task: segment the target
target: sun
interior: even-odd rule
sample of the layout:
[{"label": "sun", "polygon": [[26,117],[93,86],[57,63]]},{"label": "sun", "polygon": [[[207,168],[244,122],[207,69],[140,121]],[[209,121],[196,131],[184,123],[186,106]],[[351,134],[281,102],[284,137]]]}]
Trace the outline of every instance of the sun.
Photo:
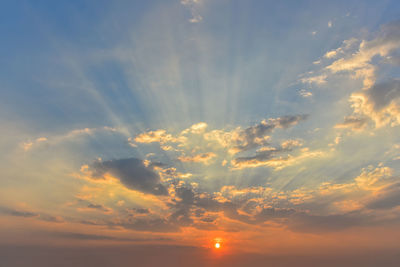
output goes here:
[{"label": "sun", "polygon": [[218,241],[217,244],[216,242],[214,246],[217,250],[218,249],[222,246],[221,245]]}]

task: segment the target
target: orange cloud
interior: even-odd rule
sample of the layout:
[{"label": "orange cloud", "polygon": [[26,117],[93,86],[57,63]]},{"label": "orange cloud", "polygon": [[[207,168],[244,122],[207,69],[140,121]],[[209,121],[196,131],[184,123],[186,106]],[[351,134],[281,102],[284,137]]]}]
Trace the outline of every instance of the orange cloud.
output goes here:
[{"label": "orange cloud", "polygon": [[202,163],[208,165],[213,158],[216,157],[216,154],[212,152],[206,152],[208,153],[203,153],[192,156],[182,156],[178,157],[179,160],[183,162],[197,162]]}]

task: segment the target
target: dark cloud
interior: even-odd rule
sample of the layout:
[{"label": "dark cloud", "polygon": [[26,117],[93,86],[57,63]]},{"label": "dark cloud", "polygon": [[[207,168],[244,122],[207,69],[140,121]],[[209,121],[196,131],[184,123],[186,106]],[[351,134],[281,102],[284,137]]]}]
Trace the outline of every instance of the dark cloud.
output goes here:
[{"label": "dark cloud", "polygon": [[375,111],[379,111],[383,108],[390,104],[394,99],[398,99],[400,96],[400,80],[396,79],[382,83],[377,84],[367,91],[367,95],[369,99],[373,104]]},{"label": "dark cloud", "polygon": [[367,208],[374,209],[389,209],[398,206],[400,206],[400,183],[396,183],[386,187],[380,191],[374,199],[367,204]]},{"label": "dark cloud", "polygon": [[299,122],[308,118],[308,115],[304,115],[294,115],[284,116],[276,119],[272,119],[271,121],[275,126],[275,128],[287,128],[295,125]]},{"label": "dark cloud", "polygon": [[96,204],[90,203],[86,206],[88,207],[86,208],[93,209],[101,211],[108,212],[111,210],[108,208],[107,208],[104,206],[100,204]]},{"label": "dark cloud", "polygon": [[6,207],[4,207],[0,206],[0,213],[6,215],[20,217],[27,217],[25,218],[33,217],[37,217],[40,215],[37,213],[26,211],[17,210]]},{"label": "dark cloud", "polygon": [[277,128],[288,128],[295,125],[299,122],[308,118],[308,115],[292,115],[288,116],[284,116],[279,118],[274,119],[264,120],[260,123],[256,125],[247,128],[240,133],[238,138],[236,142],[237,142],[235,149],[239,151],[243,151],[254,148],[261,145],[262,146],[267,144],[265,137],[272,133],[273,130]]},{"label": "dark cloud", "polygon": [[136,214],[149,214],[150,212],[150,210],[146,208],[132,208],[127,210],[130,211]]},{"label": "dark cloud", "polygon": [[134,158],[128,158],[126,159],[122,159],[106,161],[99,161],[95,162],[90,166],[92,171],[92,177],[95,179],[101,178],[105,173],[109,173],[119,179],[127,188],[144,192],[156,195],[168,195],[168,192],[165,186],[160,183],[160,178],[158,174],[153,171],[152,167],[146,167],[142,160]]},{"label": "dark cloud", "polygon": [[[400,39],[400,21],[394,21],[383,25],[382,25],[380,30],[377,35],[376,38],[370,41],[365,43],[365,49],[371,49],[392,43],[397,43]],[[396,49],[393,49],[389,52],[393,53]]]},{"label": "dark cloud", "polygon": [[207,223],[211,223],[215,221],[216,219],[216,217],[212,217],[209,216],[205,217],[204,217],[200,220]]},{"label": "dark cloud", "polygon": [[63,218],[59,216],[55,216],[43,213],[37,213],[35,212],[18,210],[2,206],[0,206],[0,214],[11,216],[29,218],[34,218],[38,220],[49,222],[59,223],[64,222]]},{"label": "dark cloud", "polygon": [[101,204],[96,204],[86,200],[77,198],[77,203],[80,208],[82,208],[94,210],[105,212],[110,212],[113,210],[109,208],[108,208]]},{"label": "dark cloud", "polygon": [[216,212],[222,210],[222,204],[214,199],[211,195],[205,194],[201,194],[197,192],[189,186],[184,185],[180,185],[175,187],[176,198],[172,199],[172,202],[167,204],[170,206],[171,213],[168,219],[169,222],[179,226],[205,227],[203,226],[196,225],[194,218],[196,218],[205,223],[211,223],[216,219],[206,214],[208,212]]},{"label": "dark cloud", "polygon": [[194,206],[195,198],[195,192],[191,188],[183,186],[175,187],[176,196],[180,199],[173,199],[173,203],[175,203],[170,206],[174,212],[170,215],[168,219],[173,223],[182,226],[188,226],[193,224],[193,220],[191,217],[192,210]]}]

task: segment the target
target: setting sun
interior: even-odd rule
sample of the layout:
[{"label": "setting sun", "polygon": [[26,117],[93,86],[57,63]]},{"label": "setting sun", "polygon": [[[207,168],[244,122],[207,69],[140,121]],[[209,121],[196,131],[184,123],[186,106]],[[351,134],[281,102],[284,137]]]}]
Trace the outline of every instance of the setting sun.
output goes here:
[{"label": "setting sun", "polygon": [[216,249],[219,249],[221,245],[219,244],[221,243],[215,243],[215,245],[214,245]]}]

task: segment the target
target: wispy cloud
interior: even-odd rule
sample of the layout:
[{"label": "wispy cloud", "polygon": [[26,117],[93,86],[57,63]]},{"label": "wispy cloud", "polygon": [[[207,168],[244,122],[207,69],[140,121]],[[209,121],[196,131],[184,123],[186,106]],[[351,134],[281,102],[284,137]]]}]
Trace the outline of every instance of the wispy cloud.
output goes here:
[{"label": "wispy cloud", "polygon": [[191,14],[191,19],[190,17],[189,22],[194,23],[198,23],[202,21],[203,19],[203,18],[200,14],[199,10],[201,5],[203,4],[203,0],[181,0],[181,4],[188,8]]}]

